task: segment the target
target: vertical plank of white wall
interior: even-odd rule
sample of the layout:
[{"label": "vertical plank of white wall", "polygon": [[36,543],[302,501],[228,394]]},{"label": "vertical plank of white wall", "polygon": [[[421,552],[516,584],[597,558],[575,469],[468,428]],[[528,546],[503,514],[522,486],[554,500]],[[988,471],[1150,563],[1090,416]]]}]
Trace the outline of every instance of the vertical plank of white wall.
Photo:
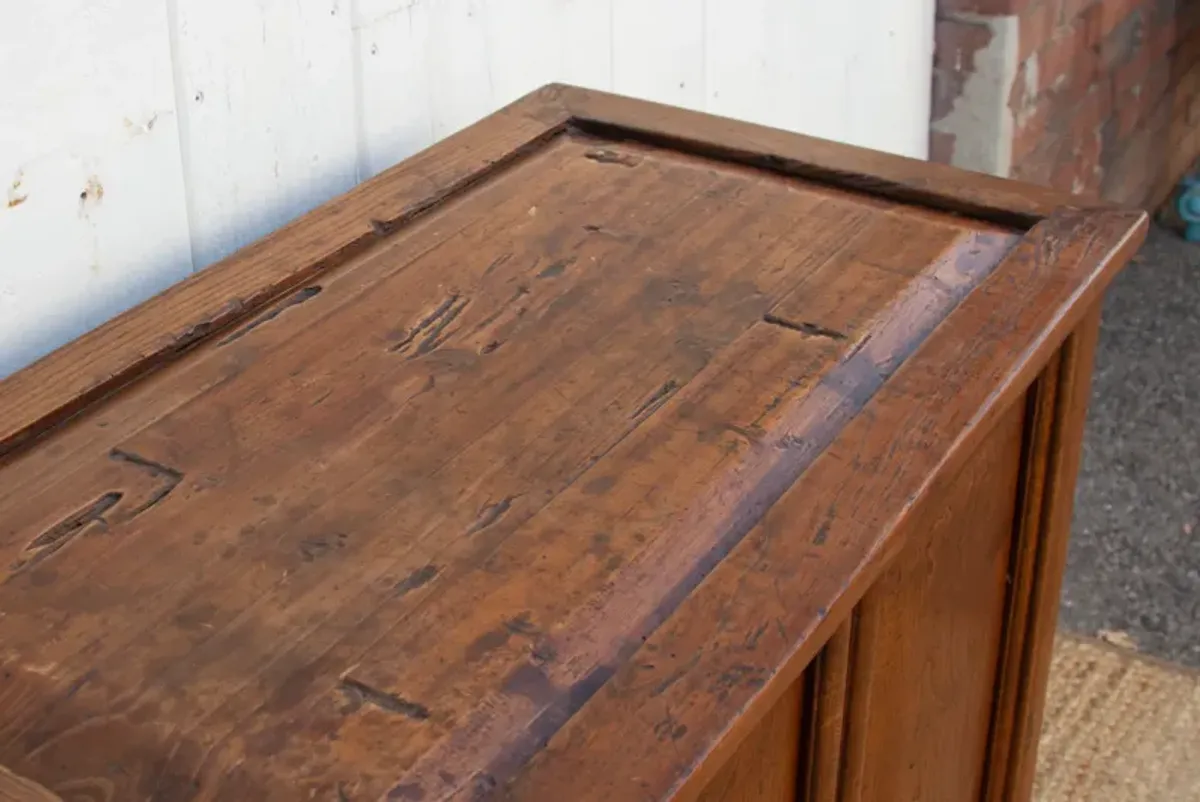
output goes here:
[{"label": "vertical plank of white wall", "polygon": [[853,3],[798,3],[785,0],[747,0],[743,3],[710,3],[707,35],[709,110],[716,113],[824,137],[835,137],[843,125],[847,106],[860,101],[841,81],[844,58],[864,48],[857,25],[847,25],[850,20],[864,15],[864,8],[853,9]]},{"label": "vertical plank of white wall", "polygon": [[845,138],[855,144],[924,159],[928,154],[931,80],[930,76],[933,54],[934,0],[911,0],[903,3],[878,3],[874,13],[868,15],[854,14],[846,27],[858,33],[857,48],[843,55],[840,82],[853,99],[844,118]]},{"label": "vertical plank of white wall", "polygon": [[428,65],[430,6],[434,0],[355,0],[354,37],[357,62],[360,179],[373,175],[430,145],[434,141]]},{"label": "vertical plank of white wall", "polygon": [[493,80],[485,25],[486,3],[482,0],[420,0],[429,4],[428,83],[432,129],[435,140],[444,138],[486,115],[493,105]]},{"label": "vertical plank of white wall", "polygon": [[733,0],[612,0],[613,26],[613,48],[612,63],[614,92],[695,109],[703,109],[706,93],[704,85],[706,56],[705,46],[706,15],[709,7]]},{"label": "vertical plank of white wall", "polygon": [[359,72],[361,178],[376,173],[549,81],[561,81],[601,89],[609,88],[611,76],[611,3],[606,0],[356,0],[354,26]]},{"label": "vertical plank of white wall", "polygon": [[191,267],[166,23],[162,0],[58,0],[47,3],[0,3],[0,377],[7,374],[187,275]]},{"label": "vertical plank of white wall", "polygon": [[707,109],[715,113],[920,158],[927,154],[929,97],[929,71],[932,60],[933,0],[875,0],[870,3],[808,3],[791,0],[709,0],[707,12],[706,75]]},{"label": "vertical plank of white wall", "polygon": [[548,82],[563,82],[605,90],[610,87],[612,45],[611,32],[612,12],[610,0],[523,0],[517,4],[509,0],[490,0],[486,4],[485,18],[494,106],[506,104]]},{"label": "vertical plank of white wall", "polygon": [[207,0],[166,0],[173,13],[176,75],[194,258],[198,269],[269,232],[356,183],[357,162],[354,55],[349,0],[240,0],[236,3]]},{"label": "vertical plank of white wall", "polygon": [[795,119],[780,93],[781,85],[787,83],[790,71],[779,62],[792,60],[789,54],[768,50],[773,25],[787,25],[786,0],[743,0],[735,3],[716,1],[709,3],[705,17],[705,109],[714,113],[778,127],[788,127]]}]

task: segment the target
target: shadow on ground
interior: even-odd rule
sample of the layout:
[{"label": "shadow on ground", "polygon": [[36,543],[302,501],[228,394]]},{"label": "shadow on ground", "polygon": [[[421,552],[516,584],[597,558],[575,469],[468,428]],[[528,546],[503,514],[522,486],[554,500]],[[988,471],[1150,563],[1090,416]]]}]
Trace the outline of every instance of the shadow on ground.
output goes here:
[{"label": "shadow on ground", "polygon": [[1074,529],[1060,616],[1065,629],[1090,635],[1110,630],[1130,636],[1140,651],[1200,668],[1200,245],[1188,243],[1164,229],[1155,229],[1135,261],[1119,276],[1106,299],[1075,510]]}]

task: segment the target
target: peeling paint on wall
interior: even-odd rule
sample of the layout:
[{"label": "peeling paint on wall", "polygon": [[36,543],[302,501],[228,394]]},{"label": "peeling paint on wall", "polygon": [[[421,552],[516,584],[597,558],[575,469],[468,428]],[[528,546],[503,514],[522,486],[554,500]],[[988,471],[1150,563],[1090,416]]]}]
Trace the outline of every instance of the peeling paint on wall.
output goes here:
[{"label": "peeling paint on wall", "polygon": [[1013,83],[1019,67],[1019,19],[1016,15],[993,16],[960,14],[950,16],[944,21],[957,36],[947,36],[938,44],[952,53],[939,52],[938,60],[945,67],[935,73],[935,84],[940,84],[941,116],[936,102],[931,128],[934,136],[941,135],[950,143],[949,162],[958,167],[1007,177],[1012,167],[1012,152],[1014,117],[1010,104]]}]

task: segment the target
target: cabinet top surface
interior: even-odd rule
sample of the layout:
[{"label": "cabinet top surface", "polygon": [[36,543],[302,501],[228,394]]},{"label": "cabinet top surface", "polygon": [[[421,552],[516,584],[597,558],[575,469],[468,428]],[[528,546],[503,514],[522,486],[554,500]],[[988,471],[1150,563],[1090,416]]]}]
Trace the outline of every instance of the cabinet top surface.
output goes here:
[{"label": "cabinet top surface", "polygon": [[573,89],[554,88],[524,99],[0,384],[0,762],[58,791],[96,788],[116,799],[658,799],[690,793],[706,762],[796,674],[890,548],[889,536],[968,437],[1030,372],[1140,235],[1142,216],[1112,211],[1049,213],[1036,191],[761,129]]}]

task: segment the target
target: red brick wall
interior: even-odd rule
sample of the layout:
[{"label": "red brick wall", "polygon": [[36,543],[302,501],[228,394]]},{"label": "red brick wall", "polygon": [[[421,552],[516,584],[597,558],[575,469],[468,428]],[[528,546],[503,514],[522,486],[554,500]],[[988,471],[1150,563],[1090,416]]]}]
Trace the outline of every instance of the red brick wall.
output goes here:
[{"label": "red brick wall", "polygon": [[[1018,178],[1134,205],[1157,205],[1200,152],[1200,0],[938,0],[930,158],[967,167],[1003,172]],[[1003,125],[989,120],[980,125],[951,116],[957,104],[971,102],[972,80],[998,82],[993,93],[998,99],[1007,91],[1007,108],[996,111]],[[990,136],[1000,139],[1004,157],[992,165],[972,165],[963,139]]]}]

